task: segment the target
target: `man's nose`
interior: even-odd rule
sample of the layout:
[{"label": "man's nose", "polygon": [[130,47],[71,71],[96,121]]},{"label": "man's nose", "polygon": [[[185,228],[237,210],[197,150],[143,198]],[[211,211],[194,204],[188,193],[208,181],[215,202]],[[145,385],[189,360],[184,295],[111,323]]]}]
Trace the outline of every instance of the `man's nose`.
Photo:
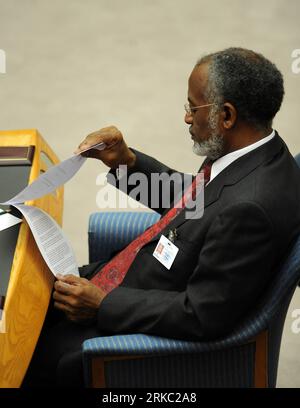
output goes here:
[{"label": "man's nose", "polygon": [[184,119],[185,123],[189,125],[191,125],[193,122],[193,116],[190,114],[186,113]]}]

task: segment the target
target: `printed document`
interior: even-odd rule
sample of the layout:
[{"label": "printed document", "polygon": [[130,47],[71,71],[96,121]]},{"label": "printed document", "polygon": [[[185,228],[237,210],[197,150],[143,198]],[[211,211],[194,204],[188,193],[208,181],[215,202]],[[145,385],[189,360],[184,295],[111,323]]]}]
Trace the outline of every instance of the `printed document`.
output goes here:
[{"label": "printed document", "polygon": [[[23,202],[34,200],[52,192],[60,186],[64,184],[74,176],[87,159],[79,154],[71,157],[52,167],[46,172],[16,195],[7,201],[0,204],[7,205],[12,205],[18,209],[23,215],[27,222],[31,230],[42,256],[50,269],[55,276],[58,274],[64,275],[69,274],[79,276],[78,268],[74,252],[67,238],[60,227],[51,216],[42,210],[34,206],[24,205]],[[7,213],[3,214],[3,209],[0,213],[0,231],[22,221],[22,220]],[[103,142],[91,147],[85,151],[95,148],[102,151],[106,146]]]}]

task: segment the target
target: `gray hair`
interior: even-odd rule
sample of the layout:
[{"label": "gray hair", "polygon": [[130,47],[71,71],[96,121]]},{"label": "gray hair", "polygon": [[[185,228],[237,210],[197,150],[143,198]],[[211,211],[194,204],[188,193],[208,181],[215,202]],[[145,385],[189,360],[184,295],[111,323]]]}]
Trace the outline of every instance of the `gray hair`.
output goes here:
[{"label": "gray hair", "polygon": [[284,96],[283,76],[276,66],[262,55],[253,51],[241,48],[229,48],[222,51],[206,55],[197,62],[196,66],[206,63],[209,63],[208,72],[208,80],[205,98],[206,96],[208,103],[216,103],[220,111],[224,103],[229,102],[236,107],[238,118],[246,122],[259,130],[264,130],[271,126],[273,118],[279,110]]}]

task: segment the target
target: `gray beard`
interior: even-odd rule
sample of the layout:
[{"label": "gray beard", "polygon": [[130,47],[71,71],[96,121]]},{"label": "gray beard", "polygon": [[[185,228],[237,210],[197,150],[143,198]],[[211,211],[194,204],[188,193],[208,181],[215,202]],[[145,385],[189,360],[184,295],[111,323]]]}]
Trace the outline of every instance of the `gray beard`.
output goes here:
[{"label": "gray beard", "polygon": [[193,152],[197,155],[201,156],[205,156],[211,160],[215,160],[222,156],[223,151],[224,147],[224,140],[222,135],[218,132],[217,117],[218,111],[219,109],[217,104],[211,110],[209,114],[208,123],[208,127],[211,133],[208,139],[200,142],[194,141]]},{"label": "gray beard", "polygon": [[224,145],[224,141],[222,136],[217,133],[213,132],[209,139],[206,140],[201,142],[194,141],[193,150],[194,153],[199,156],[207,156],[208,159],[214,160],[218,159],[222,154]]}]

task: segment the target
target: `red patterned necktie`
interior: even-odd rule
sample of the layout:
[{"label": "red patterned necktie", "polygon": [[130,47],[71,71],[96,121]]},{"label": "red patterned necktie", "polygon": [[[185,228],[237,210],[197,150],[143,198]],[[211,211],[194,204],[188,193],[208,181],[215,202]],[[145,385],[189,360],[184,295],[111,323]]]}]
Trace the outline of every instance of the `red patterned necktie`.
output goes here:
[{"label": "red patterned necktie", "polygon": [[[186,205],[187,202],[195,195],[197,186],[202,177],[199,176],[200,172],[195,178],[182,197],[173,208],[172,208],[158,221],[140,235],[134,240],[124,249],[120,252],[92,277],[91,282],[96,286],[101,288],[104,292],[109,293],[122,282],[128,270],[140,249],[163,230],[182,210]],[[212,162],[209,162],[201,169],[201,173],[203,173],[204,179],[204,186],[209,181]]]}]

